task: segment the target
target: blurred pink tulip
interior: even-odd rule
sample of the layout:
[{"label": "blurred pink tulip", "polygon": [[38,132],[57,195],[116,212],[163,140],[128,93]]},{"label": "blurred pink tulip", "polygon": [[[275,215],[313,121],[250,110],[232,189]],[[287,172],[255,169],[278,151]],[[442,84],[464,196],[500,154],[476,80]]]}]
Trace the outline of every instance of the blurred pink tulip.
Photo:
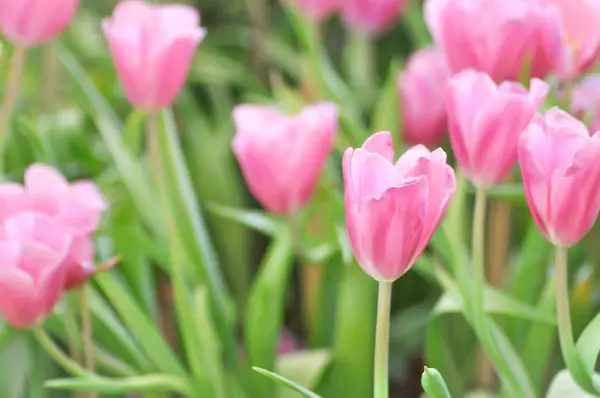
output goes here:
[{"label": "blurred pink tulip", "polygon": [[341,6],[341,13],[345,24],[351,28],[370,34],[376,34],[387,29],[397,22],[400,13],[404,7],[410,0],[343,0]]},{"label": "blurred pink tulip", "polygon": [[425,248],[442,219],[455,189],[456,184],[454,171],[446,163],[446,155],[441,148],[432,152],[420,145],[411,148],[394,164],[394,152],[391,134],[387,132],[379,132],[370,137],[360,149],[347,148],[343,158],[343,169],[345,193],[346,224],[354,254],[359,264],[367,274],[379,281],[393,281],[400,277],[414,264]]},{"label": "blurred pink tulip", "polygon": [[250,190],[266,209],[274,213],[287,214],[297,211],[308,202],[312,195],[324,164],[332,149],[334,138],[338,128],[337,119],[337,106],[327,103],[306,107],[302,112],[293,116],[285,115],[271,107],[252,105],[242,105],[235,108],[233,115],[236,128],[236,134],[233,144],[233,149]]},{"label": "blurred pink tulip", "polygon": [[43,214],[31,212],[23,212],[7,219],[3,224],[0,235],[0,293],[0,312],[8,323],[18,328],[28,329],[43,321],[52,311],[62,294],[64,282],[67,274],[65,259],[70,249],[71,240],[69,235],[62,229],[61,225]]},{"label": "blurred pink tulip", "polygon": [[81,0],[0,0],[0,32],[9,40],[15,44],[25,46],[35,45],[47,42],[55,38],[69,23],[73,17]]},{"label": "blurred pink tulip", "polygon": [[545,5],[554,5],[560,20],[560,34],[562,45],[553,49],[553,40],[548,45],[548,51],[558,51],[560,56],[556,58],[555,71],[562,77],[571,79],[593,66],[600,50],[600,14],[600,2],[596,0],[543,0]]},{"label": "blurred pink tulip", "polygon": [[580,82],[573,87],[571,102],[571,110],[575,116],[590,122],[590,131],[596,131],[600,130],[600,74],[594,74],[586,77]]},{"label": "blurred pink tulip", "polygon": [[519,161],[521,166],[526,198],[533,217],[542,234],[555,245],[569,247],[580,241],[594,224],[600,209],[600,138],[600,132],[591,137],[585,125],[565,112],[553,107],[543,117],[538,115],[522,134],[519,143]]},{"label": "blurred pink tulip", "polygon": [[443,54],[439,50],[432,48],[425,48],[415,53],[410,57],[406,68],[399,77],[398,82],[400,97],[404,140],[411,145],[420,144],[428,146],[438,145],[443,139],[447,130],[445,100],[443,93],[451,74]]},{"label": "blurred pink tulip", "polygon": [[196,10],[190,6],[180,5],[155,5],[139,0],[128,0],[118,3],[111,18],[103,20],[103,29],[109,45],[113,60],[126,95],[135,108],[152,111],[170,106],[184,85],[196,48],[206,35],[206,31],[199,26],[200,18]]},{"label": "blurred pink tulip", "polygon": [[489,74],[497,83],[507,80],[518,80],[526,69],[530,69],[530,76],[535,77],[542,77],[552,70],[554,57],[548,50],[560,46],[560,26],[557,13],[541,4],[540,0],[426,0],[425,7],[426,22],[438,47],[443,51],[453,72],[471,68]]},{"label": "blurred pink tulip", "polygon": [[547,95],[549,88],[546,83],[538,79],[532,79],[529,92],[520,84],[512,82],[505,82],[497,86],[488,75],[470,70],[466,70],[452,77],[448,85],[447,96],[447,107],[450,141],[458,163],[470,181],[480,187],[489,187],[501,181],[516,163],[518,137],[531,121]]},{"label": "blurred pink tulip", "polygon": [[300,10],[310,19],[316,21],[320,21],[327,17],[334,12],[338,10],[343,2],[343,0],[293,0],[297,5]]},{"label": "blurred pink tulip", "polygon": [[68,266],[65,289],[70,289],[78,286],[91,276],[95,272],[105,269],[94,267],[94,248],[90,238],[98,227],[101,214],[108,208],[107,202],[94,183],[87,181],[79,181],[71,184],[55,169],[49,166],[41,164],[33,164],[25,171],[25,185],[13,184],[6,184],[0,187],[0,223],[14,216],[24,212],[33,212],[47,216],[73,238],[71,248],[65,260]]}]

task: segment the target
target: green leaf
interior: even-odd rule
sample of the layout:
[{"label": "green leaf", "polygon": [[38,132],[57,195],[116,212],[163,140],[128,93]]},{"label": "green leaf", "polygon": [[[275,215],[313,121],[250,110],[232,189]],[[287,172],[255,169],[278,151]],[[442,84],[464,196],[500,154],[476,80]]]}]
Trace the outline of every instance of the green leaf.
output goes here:
[{"label": "green leaf", "polygon": [[272,237],[282,228],[283,222],[275,217],[263,211],[258,210],[238,209],[223,205],[213,203],[208,205],[207,209],[214,214],[218,215],[226,219],[234,221],[243,225],[251,229],[262,233],[267,236]]},{"label": "green leaf", "polygon": [[[276,363],[276,373],[287,379],[294,380],[299,384],[304,386],[310,390],[314,390],[332,360],[331,354],[329,350],[321,349],[322,350],[298,351],[279,356]],[[275,394],[279,398],[296,398],[297,394],[282,389]]]},{"label": "green leaf", "polygon": [[400,107],[398,95],[398,73],[400,69],[400,62],[395,60],[390,63],[390,66],[387,79],[383,88],[379,95],[379,99],[374,108],[371,127],[371,131],[390,131],[395,139],[398,140],[400,127]]},{"label": "green leaf", "polygon": [[301,394],[302,396],[310,398],[323,398],[318,395],[301,386],[300,385],[277,374],[261,368],[259,367],[253,367],[252,369],[258,373],[268,378],[277,383],[295,391]]},{"label": "green leaf", "polygon": [[188,270],[195,272],[201,283],[205,283],[211,294],[215,308],[215,319],[221,335],[225,340],[225,347],[227,355],[231,358],[237,358],[237,348],[232,334],[233,314],[233,303],[229,297],[209,234],[204,221],[203,214],[194,192],[185,160],[182,154],[172,113],[164,110],[160,115],[158,133],[158,144],[160,155],[160,180],[164,194],[163,205],[167,207],[171,234],[177,234],[183,257],[189,265],[195,267]]},{"label": "green leaf", "polygon": [[183,379],[170,375],[155,374],[121,379],[113,379],[101,377],[95,377],[76,379],[59,379],[47,381],[44,385],[48,388],[76,391],[83,391],[107,394],[128,394],[132,392],[171,392],[183,394],[186,396],[192,396],[189,387]]},{"label": "green leaf", "polygon": [[134,109],[130,114],[126,120],[123,135],[123,139],[124,143],[129,150],[129,152],[135,156],[140,156],[142,151],[142,147],[144,131],[143,124],[145,117],[145,113]]},{"label": "green leaf", "polygon": [[174,353],[169,347],[156,327],[157,325],[140,309],[138,305],[128,292],[116,281],[111,273],[103,273],[95,277],[95,280],[101,288],[108,299],[119,315],[123,323],[133,335],[138,343],[152,362],[155,368],[163,372],[183,377],[186,377],[186,372]]},{"label": "green leaf", "polygon": [[[285,295],[293,262],[293,247],[292,238],[289,230],[285,224],[280,230],[279,234],[271,244],[261,264],[259,272],[251,290],[244,320],[244,335],[250,364],[268,368],[274,368],[279,338],[283,322]],[[255,384],[260,396],[268,396],[269,384],[262,383],[262,379]]]},{"label": "green leaf", "polygon": [[429,398],[451,398],[451,396],[445,381],[441,375],[437,370],[433,368],[429,368],[425,367],[422,375],[421,382],[423,388],[428,397]]},{"label": "green leaf", "polygon": [[155,196],[140,161],[129,151],[121,135],[122,125],[117,115],[87,75],[84,69],[78,62],[76,57],[63,46],[57,45],[56,50],[59,57],[66,69],[81,89],[88,101],[88,105],[101,136],[111,155],[127,189],[138,211],[144,220],[158,236],[163,237],[165,229],[154,199]]},{"label": "green leaf", "polygon": [[593,374],[600,351],[600,313],[594,317],[594,318],[586,327],[578,339],[576,346],[580,357],[584,367],[590,374]]}]

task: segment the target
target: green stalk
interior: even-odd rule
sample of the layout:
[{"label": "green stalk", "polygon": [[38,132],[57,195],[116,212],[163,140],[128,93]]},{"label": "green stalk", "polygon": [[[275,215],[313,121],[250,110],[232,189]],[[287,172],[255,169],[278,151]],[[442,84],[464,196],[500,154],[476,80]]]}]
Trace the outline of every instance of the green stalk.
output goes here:
[{"label": "green stalk", "polygon": [[53,360],[69,373],[74,376],[81,377],[90,377],[94,375],[90,373],[81,366],[64,354],[56,344],[52,340],[44,330],[39,326],[33,329],[35,336],[40,344]]},{"label": "green stalk", "polygon": [[389,394],[388,371],[389,332],[390,324],[390,312],[392,288],[392,282],[380,281],[379,284],[377,318],[375,352],[374,375],[374,398],[388,398]]},{"label": "green stalk", "polygon": [[0,152],[2,152],[6,138],[6,132],[11,116],[14,107],[18,97],[22,73],[23,73],[26,58],[27,48],[22,46],[16,46],[13,52],[5,82],[5,88],[2,102],[0,110]]}]

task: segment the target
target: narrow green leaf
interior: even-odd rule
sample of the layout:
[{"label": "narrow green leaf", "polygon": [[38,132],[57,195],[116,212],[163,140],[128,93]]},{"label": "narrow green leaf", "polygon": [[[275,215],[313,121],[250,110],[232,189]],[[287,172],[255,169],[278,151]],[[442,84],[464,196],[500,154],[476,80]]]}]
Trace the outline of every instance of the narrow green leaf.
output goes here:
[{"label": "narrow green leaf", "polygon": [[258,210],[238,209],[223,205],[213,203],[208,205],[207,209],[211,212],[224,218],[230,220],[237,222],[249,228],[262,233],[267,236],[273,237],[279,231],[283,224],[283,222],[263,211]]},{"label": "narrow green leaf", "polygon": [[600,313],[594,317],[594,318],[586,327],[578,339],[576,346],[584,366],[586,370],[588,370],[590,374],[593,374],[600,351]]},{"label": "narrow green leaf", "polygon": [[179,393],[188,396],[192,396],[190,389],[184,380],[171,375],[166,375],[157,374],[119,379],[114,379],[99,377],[76,379],[59,379],[47,381],[44,385],[48,388],[76,391],[83,391],[107,394],[128,394],[134,392],[168,392]]},{"label": "narrow green leaf", "polygon": [[131,154],[135,156],[141,156],[144,131],[143,124],[146,115],[142,111],[133,110],[126,120],[123,133],[123,141]]},{"label": "narrow green leaf", "polygon": [[398,74],[400,70],[400,61],[394,60],[390,65],[388,76],[380,94],[379,99],[374,108],[371,129],[373,132],[380,131],[390,131],[395,140],[399,140],[400,126],[400,106],[398,96]]},{"label": "narrow green leaf", "polygon": [[157,329],[155,324],[139,307],[135,301],[127,291],[116,281],[111,273],[104,273],[96,276],[95,280],[119,315],[123,323],[128,329],[153,363],[154,367],[162,372],[172,374],[186,378],[186,372],[174,353],[168,346]]},{"label": "narrow green leaf", "polygon": [[[326,370],[332,361],[332,356],[330,350],[320,349],[319,350],[301,351],[297,351],[277,357],[275,372],[285,378],[292,380],[305,387],[310,390],[314,390]],[[296,398],[295,394],[283,389],[275,394],[279,398]]]},{"label": "narrow green leaf", "polygon": [[[293,262],[293,247],[292,238],[289,230],[285,224],[271,245],[261,264],[259,272],[250,294],[244,320],[244,334],[246,346],[250,363],[254,365],[274,369],[279,337],[283,323],[285,295]],[[260,396],[268,395],[269,385],[257,380],[256,387],[260,392]]]},{"label": "narrow green leaf", "polygon": [[445,381],[442,376],[437,370],[433,368],[429,368],[425,367],[422,376],[421,380],[422,386],[425,392],[429,398],[451,398],[451,396]]},{"label": "narrow green leaf", "polygon": [[299,393],[303,395],[302,396],[310,398],[323,398],[318,395],[301,386],[300,385],[277,374],[261,368],[259,367],[253,367],[252,369],[258,373],[270,379]]}]

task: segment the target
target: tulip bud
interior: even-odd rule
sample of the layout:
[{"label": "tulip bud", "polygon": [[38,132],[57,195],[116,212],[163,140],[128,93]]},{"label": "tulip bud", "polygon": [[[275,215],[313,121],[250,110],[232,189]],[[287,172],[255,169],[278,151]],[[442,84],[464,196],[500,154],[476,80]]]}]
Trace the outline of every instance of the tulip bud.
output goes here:
[{"label": "tulip bud", "polygon": [[408,0],[343,0],[341,7],[342,17],[346,25],[351,28],[371,34],[375,34],[387,29],[391,26],[398,20],[400,12],[408,2]]},{"label": "tulip bud", "polygon": [[591,137],[585,125],[567,113],[553,107],[542,116],[537,116],[526,129],[519,140],[519,161],[521,166],[526,199],[535,222],[543,235],[555,245],[565,247],[573,246],[583,238],[595,223],[600,207],[600,136],[600,132]]},{"label": "tulip bud", "polygon": [[69,23],[73,17],[81,0],[0,0],[0,32],[10,41],[17,45],[28,46],[40,44],[47,42],[55,38]]},{"label": "tulip bud", "polygon": [[233,149],[250,190],[265,208],[277,214],[287,214],[295,212],[305,205],[312,196],[321,171],[331,151],[337,128],[337,108],[334,104],[324,103],[307,107],[297,115],[285,115],[273,108],[253,105],[242,105],[235,108],[233,116],[236,128],[236,133],[233,144]]},{"label": "tulip bud", "polygon": [[2,266],[0,270],[0,312],[8,323],[18,328],[28,329],[43,321],[51,312],[61,296],[67,269],[65,261],[70,249],[71,239],[62,226],[41,213],[25,212],[11,217],[4,222],[0,234],[0,262]]},{"label": "tulip bud", "polygon": [[298,7],[306,16],[312,20],[316,21],[320,21],[324,19],[331,14],[339,9],[344,0],[294,0]]},{"label": "tulip bud", "polygon": [[421,382],[424,390],[428,398],[451,398],[451,396],[445,381],[441,375],[437,370],[433,368],[429,368],[425,367],[422,376]]},{"label": "tulip bud", "polygon": [[401,74],[398,79],[403,127],[403,135],[406,142],[411,145],[422,144],[428,146],[438,145],[442,140],[447,130],[446,115],[446,107],[444,95],[440,95],[440,88],[445,88],[451,75],[443,54],[434,48],[427,48],[418,51],[411,56],[405,69]]},{"label": "tulip bud", "polygon": [[571,112],[577,117],[588,122],[591,131],[596,131],[600,130],[600,74],[594,74],[586,77],[577,84],[573,86],[571,102]]},{"label": "tulip bud", "polygon": [[410,149],[394,164],[394,151],[391,135],[388,131],[373,134],[359,149],[347,148],[343,158],[343,171],[345,191],[346,224],[354,254],[359,264],[368,275],[379,281],[393,281],[400,277],[414,264],[425,248],[441,221],[456,187],[455,173],[446,163],[446,155],[441,148],[431,152],[423,146],[416,146]]},{"label": "tulip bud", "polygon": [[532,119],[548,92],[548,85],[539,79],[532,79],[529,92],[518,83],[505,82],[497,86],[488,75],[470,70],[466,70],[454,76],[448,85],[447,96],[447,112],[451,145],[460,166],[469,180],[479,187],[488,187],[498,183],[506,176],[516,162],[518,140],[521,133]]},{"label": "tulip bud", "polygon": [[134,107],[149,111],[153,111],[170,106],[184,85],[196,48],[206,35],[206,31],[199,26],[200,18],[196,10],[190,6],[178,5],[152,5],[140,0],[126,0],[119,3],[115,9],[111,18],[103,20],[103,27],[117,71],[127,97]]}]

